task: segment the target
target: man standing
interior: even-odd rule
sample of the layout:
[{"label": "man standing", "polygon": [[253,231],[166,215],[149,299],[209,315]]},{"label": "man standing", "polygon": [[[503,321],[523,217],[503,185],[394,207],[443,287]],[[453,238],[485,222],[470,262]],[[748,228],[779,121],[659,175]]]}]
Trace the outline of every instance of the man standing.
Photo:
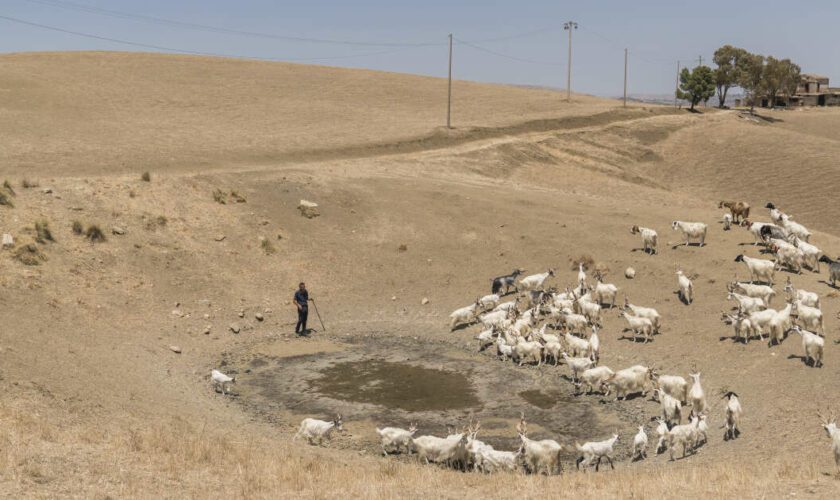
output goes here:
[{"label": "man standing", "polygon": [[299,289],[295,292],[293,300],[297,308],[298,314],[298,321],[296,327],[296,334],[306,334],[308,330],[306,326],[308,314],[308,304],[309,298],[304,281],[299,284]]}]

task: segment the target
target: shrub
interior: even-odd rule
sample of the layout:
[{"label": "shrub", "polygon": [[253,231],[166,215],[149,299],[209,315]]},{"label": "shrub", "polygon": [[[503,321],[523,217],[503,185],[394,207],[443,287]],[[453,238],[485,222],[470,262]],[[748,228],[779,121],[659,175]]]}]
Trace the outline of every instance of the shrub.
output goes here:
[{"label": "shrub", "polygon": [[32,243],[18,246],[13,255],[13,258],[25,265],[30,266],[40,265],[43,261],[46,261],[46,257],[36,245]]},{"label": "shrub", "polygon": [[222,204],[226,204],[227,195],[228,194],[223,191],[219,189],[216,189],[213,193],[213,199],[218,203]]},{"label": "shrub", "polygon": [[267,256],[276,253],[276,249],[269,239],[262,237],[260,240],[260,246]]},{"label": "shrub", "polygon": [[38,186],[40,185],[35,181],[31,181],[27,179],[23,179],[21,183],[21,186],[26,189],[39,187]]},{"label": "shrub", "polygon": [[143,172],[141,176],[141,180],[145,182],[150,182],[151,180],[151,176],[149,172],[147,171],[145,172]]},{"label": "shrub", "polygon": [[230,196],[236,203],[244,203],[247,201],[245,197],[241,195],[236,191],[231,191]]},{"label": "shrub", "polygon": [[106,240],[106,236],[99,226],[95,224],[90,224],[85,232],[85,237],[93,243],[99,242],[103,242]]},{"label": "shrub", "polygon": [[55,241],[52,234],[47,221],[43,220],[39,221],[35,221],[35,225],[36,241],[42,244]]},{"label": "shrub", "polygon": [[0,188],[0,205],[5,206],[12,208],[14,207],[14,203],[12,200],[12,195],[5,190]]},{"label": "shrub", "polygon": [[16,196],[16,193],[11,184],[8,180],[4,180],[3,184],[3,188],[4,188],[6,192],[12,196]]},{"label": "shrub", "polygon": [[81,235],[84,233],[84,229],[82,223],[77,220],[72,222],[72,230],[73,234],[77,235]]}]

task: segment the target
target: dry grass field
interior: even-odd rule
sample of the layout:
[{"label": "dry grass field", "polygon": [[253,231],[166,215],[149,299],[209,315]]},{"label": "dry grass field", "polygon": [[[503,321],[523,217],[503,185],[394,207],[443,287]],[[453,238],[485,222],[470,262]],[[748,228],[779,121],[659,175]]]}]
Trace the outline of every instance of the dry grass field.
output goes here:
[{"label": "dry grass field", "polygon": [[[828,109],[764,113],[766,119],[748,120],[731,111],[696,114],[580,96],[567,103],[555,92],[456,81],[455,130],[444,130],[446,83],[439,79],[334,68],[116,52],[0,55],[0,181],[9,180],[11,206],[0,206],[0,232],[14,235],[15,246],[0,253],[0,492],[9,497],[157,498],[400,497],[621,497],[836,498],[840,492],[830,447],[815,413],[828,407],[840,412],[838,337],[840,298],[823,273],[777,273],[778,308],[785,278],[820,294],[826,319],[825,367],[806,367],[798,335],[770,348],[766,342],[735,343],[719,315],[727,308],[725,283],[747,272],[735,255],[761,256],[745,229],[721,230],[719,199],[738,198],[752,203],[754,220],[769,220],[764,204],[771,200],[815,232],[812,241],[833,257],[840,254],[840,230],[834,192],[840,173],[839,111]],[[552,285],[565,286],[576,279],[569,262],[584,253],[609,269],[608,278],[636,303],[654,306],[663,314],[663,331],[649,345],[627,341],[616,311],[605,311],[601,363],[615,369],[646,362],[685,377],[693,365],[700,369],[711,408],[709,442],[687,458],[669,462],[667,453],[634,463],[627,458],[635,429],[657,414],[658,404],[641,397],[622,402],[596,395],[573,397],[565,366],[515,367],[476,349],[476,326],[449,332],[448,314],[489,291],[489,278],[522,266],[532,272],[556,268]],[[570,452],[561,477],[456,472],[404,457],[382,457],[373,427],[418,420],[421,433],[443,434],[445,423],[463,425],[471,415],[483,420],[486,439],[502,449],[515,447],[518,411],[526,411],[534,436],[573,445],[575,441],[602,439],[616,429],[622,437],[615,471],[576,473]],[[464,373],[465,387],[437,387],[442,401],[465,392],[478,403],[432,411],[406,411],[400,401],[363,402],[318,391],[329,369],[357,360]],[[290,440],[303,416],[324,418],[341,411],[348,429],[323,448]],[[291,294],[300,279],[307,282],[328,330],[310,313],[311,338],[295,338]],[[721,392],[736,390],[746,410],[740,439],[723,442]],[[671,247],[680,237],[669,228],[675,218],[709,223],[708,246]],[[695,274],[696,302],[687,307],[676,299],[675,264]],[[659,230],[660,254],[647,256],[629,229],[634,223]],[[214,392],[208,380],[211,367],[238,374],[231,397]],[[320,203],[321,217],[302,218],[296,207],[302,198]],[[45,220],[55,241],[35,241]],[[106,240],[93,242],[84,233],[98,225]],[[623,278],[627,265],[638,270],[634,281]],[[524,388],[539,392],[541,399],[526,398]]]}]

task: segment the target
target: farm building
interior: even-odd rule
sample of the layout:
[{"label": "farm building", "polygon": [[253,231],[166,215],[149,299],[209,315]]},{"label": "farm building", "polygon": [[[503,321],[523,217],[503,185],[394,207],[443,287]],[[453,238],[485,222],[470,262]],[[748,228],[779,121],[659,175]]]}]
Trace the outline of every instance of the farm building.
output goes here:
[{"label": "farm building", "polygon": [[[780,95],[776,97],[775,104],[776,107],[815,106],[840,106],[840,88],[831,88],[829,85],[829,78],[825,76],[813,74],[802,74],[796,93],[791,96]],[[766,96],[762,96],[756,104],[761,107],[771,107],[770,98]]]}]

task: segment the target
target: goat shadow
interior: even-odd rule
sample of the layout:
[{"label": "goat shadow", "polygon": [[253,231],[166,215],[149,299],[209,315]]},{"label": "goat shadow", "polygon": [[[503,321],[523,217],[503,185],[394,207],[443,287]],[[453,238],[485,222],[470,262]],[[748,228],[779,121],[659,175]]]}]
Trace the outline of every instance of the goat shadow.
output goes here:
[{"label": "goat shadow", "polygon": [[688,302],[686,298],[684,296],[683,297],[679,291],[674,291],[673,294],[678,296],[678,298],[680,302],[687,306],[692,304],[694,302]]},{"label": "goat shadow", "polygon": [[631,249],[631,253],[638,252],[640,251],[645,253],[648,255],[656,255],[656,251],[651,249],[646,249],[642,247],[639,247]]},{"label": "goat shadow", "polygon": [[805,366],[813,368],[822,368],[822,365],[816,366],[816,360],[809,361],[806,355],[799,355],[791,354],[787,356],[787,359],[799,359]]},{"label": "goat shadow", "polygon": [[477,322],[479,321],[471,321],[473,322],[459,324],[450,330],[450,332],[455,332],[469,328],[479,323]]},{"label": "goat shadow", "polygon": [[826,285],[831,288],[836,290],[840,290],[840,286],[839,288],[836,283],[833,285],[829,282],[826,280],[818,280],[818,283],[821,283]]},{"label": "goat shadow", "polygon": [[698,242],[694,242],[692,243],[682,243],[674,244],[670,249],[675,250],[680,247],[687,246],[692,247],[690,246],[700,247],[704,247],[709,245],[705,243],[702,244]]}]

